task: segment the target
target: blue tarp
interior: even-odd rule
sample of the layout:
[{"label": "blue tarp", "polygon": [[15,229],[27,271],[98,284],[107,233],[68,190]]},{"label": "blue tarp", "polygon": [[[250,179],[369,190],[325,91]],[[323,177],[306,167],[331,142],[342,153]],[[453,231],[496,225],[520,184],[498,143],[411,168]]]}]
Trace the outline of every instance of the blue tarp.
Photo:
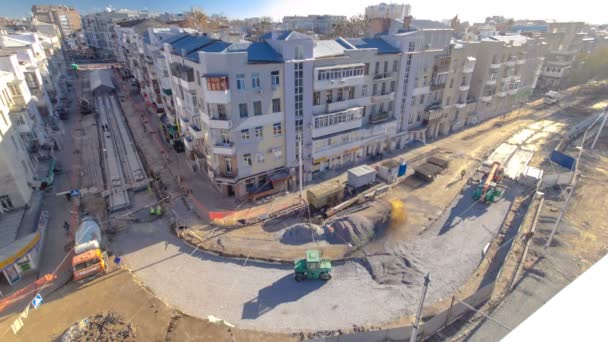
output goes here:
[{"label": "blue tarp", "polygon": [[555,150],[551,153],[550,158],[550,160],[561,166],[570,170],[574,170],[574,169],[576,165],[576,161],[574,158],[556,150]]}]

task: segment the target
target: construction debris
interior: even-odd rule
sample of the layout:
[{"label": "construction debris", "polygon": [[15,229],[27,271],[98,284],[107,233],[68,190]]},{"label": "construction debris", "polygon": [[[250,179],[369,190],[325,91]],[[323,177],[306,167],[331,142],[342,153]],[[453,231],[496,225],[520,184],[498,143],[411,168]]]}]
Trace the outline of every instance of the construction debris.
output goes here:
[{"label": "construction debris", "polygon": [[96,315],[90,318],[84,319],[69,328],[61,338],[61,342],[82,341],[115,341],[128,342],[135,341],[135,330],[130,323],[125,322],[119,314],[112,312],[104,312]]}]

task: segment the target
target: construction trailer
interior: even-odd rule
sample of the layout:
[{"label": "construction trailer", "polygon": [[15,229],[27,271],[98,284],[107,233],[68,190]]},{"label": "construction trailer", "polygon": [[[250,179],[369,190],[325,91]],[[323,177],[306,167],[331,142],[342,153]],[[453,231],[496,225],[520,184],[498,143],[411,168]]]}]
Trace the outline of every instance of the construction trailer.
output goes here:
[{"label": "construction trailer", "polygon": [[366,186],[374,183],[376,178],[376,170],[368,165],[361,165],[347,170],[347,185],[353,189],[356,190]]},{"label": "construction trailer", "polygon": [[342,202],[344,198],[344,185],[339,181],[334,181],[332,182],[325,182],[317,185],[310,188],[306,191],[306,198],[311,207],[318,210],[321,210],[330,206],[332,206]]},{"label": "construction trailer", "polygon": [[388,160],[380,164],[378,168],[378,172],[377,174],[379,178],[390,184],[394,183],[399,175],[400,170],[402,163],[395,160]]}]

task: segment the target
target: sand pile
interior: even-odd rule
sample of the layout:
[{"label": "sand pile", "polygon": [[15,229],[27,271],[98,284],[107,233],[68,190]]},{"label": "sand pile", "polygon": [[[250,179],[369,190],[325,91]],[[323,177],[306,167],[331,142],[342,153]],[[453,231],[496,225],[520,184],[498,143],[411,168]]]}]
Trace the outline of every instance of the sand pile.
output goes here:
[{"label": "sand pile", "polygon": [[378,228],[387,223],[390,218],[391,208],[387,201],[379,201],[368,208],[359,212],[338,218],[327,224],[327,228],[328,232],[327,241],[331,243],[340,244],[350,244],[354,246],[362,245],[373,238]]},{"label": "sand pile", "polygon": [[390,285],[403,284],[411,285],[413,281],[419,281],[421,272],[412,265],[410,261],[406,258],[387,253],[368,256],[362,262],[369,272],[375,281],[381,284],[386,284]]},{"label": "sand pile", "polygon": [[303,223],[299,223],[291,226],[284,230],[281,235],[280,241],[285,244],[298,245],[308,243],[322,239],[323,239],[324,230],[320,226],[313,224]]}]

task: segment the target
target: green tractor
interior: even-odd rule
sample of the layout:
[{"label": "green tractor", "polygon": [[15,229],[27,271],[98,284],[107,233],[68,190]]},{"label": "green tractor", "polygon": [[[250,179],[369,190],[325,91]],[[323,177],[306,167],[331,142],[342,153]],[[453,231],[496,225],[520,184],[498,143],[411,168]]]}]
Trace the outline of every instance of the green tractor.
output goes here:
[{"label": "green tractor", "polygon": [[332,268],[330,259],[321,259],[321,252],[317,250],[306,250],[306,259],[299,259],[294,261],[295,280],[299,282],[306,279],[320,279],[326,281],[331,279],[331,270]]}]

